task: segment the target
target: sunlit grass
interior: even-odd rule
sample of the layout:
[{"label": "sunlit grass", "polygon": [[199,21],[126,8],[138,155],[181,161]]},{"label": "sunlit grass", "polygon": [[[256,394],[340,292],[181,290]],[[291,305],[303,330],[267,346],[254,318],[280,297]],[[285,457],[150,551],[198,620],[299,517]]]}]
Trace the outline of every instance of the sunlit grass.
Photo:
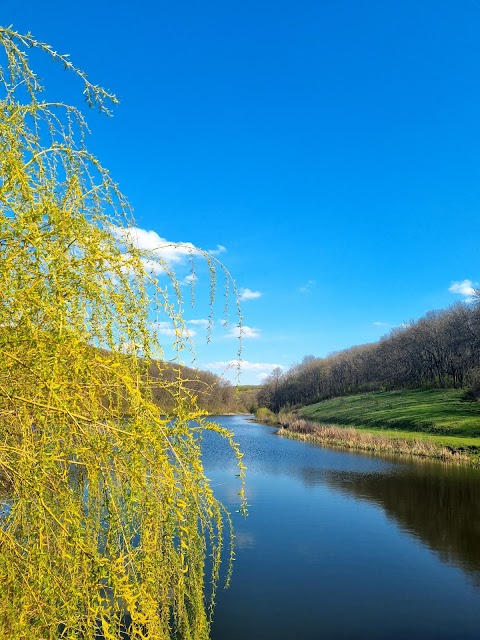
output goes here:
[{"label": "sunlit grass", "polygon": [[480,403],[468,402],[462,399],[464,392],[460,390],[421,390],[405,391],[398,391],[370,393],[336,398],[302,408],[299,412],[300,416],[319,422],[338,425],[353,426],[376,431],[381,430],[385,435],[394,434],[400,437],[408,437],[411,433],[417,438],[421,432],[422,437],[430,439],[442,436],[439,440],[443,443],[453,445],[476,446],[480,445]]}]

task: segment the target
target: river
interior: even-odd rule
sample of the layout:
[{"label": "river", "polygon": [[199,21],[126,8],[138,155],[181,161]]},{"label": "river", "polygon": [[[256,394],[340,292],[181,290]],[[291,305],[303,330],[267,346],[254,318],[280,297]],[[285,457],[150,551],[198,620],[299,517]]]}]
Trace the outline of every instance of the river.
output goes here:
[{"label": "river", "polygon": [[[480,638],[480,470],[442,465],[436,462],[409,461],[338,451],[275,436],[276,429],[254,423],[245,416],[215,418],[218,422],[234,431],[246,458],[249,515],[246,519],[234,512],[237,554],[230,589],[219,589],[211,640],[373,640],[378,639],[471,640]],[[218,437],[210,433],[205,440],[204,466],[219,498],[233,511],[238,508],[236,469],[228,448]]]}]

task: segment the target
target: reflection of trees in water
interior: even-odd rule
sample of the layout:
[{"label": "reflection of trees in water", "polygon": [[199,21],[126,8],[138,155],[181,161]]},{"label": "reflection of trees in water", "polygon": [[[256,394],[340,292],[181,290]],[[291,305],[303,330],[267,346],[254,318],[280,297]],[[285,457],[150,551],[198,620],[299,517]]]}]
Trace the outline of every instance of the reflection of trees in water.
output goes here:
[{"label": "reflection of trees in water", "polygon": [[373,502],[383,508],[387,515],[403,529],[416,537],[438,555],[443,562],[459,566],[471,576],[476,585],[480,586],[480,473],[472,469],[450,467],[446,468],[437,464],[426,463],[397,467],[388,474],[382,473],[377,474],[326,472],[324,478],[327,485],[350,495]]},{"label": "reflection of trees in water", "polygon": [[[269,476],[298,479],[307,487],[314,489],[320,485],[325,485],[346,495],[369,501],[381,507],[392,521],[438,555],[443,562],[460,567],[480,586],[480,470],[420,460],[413,462],[407,458],[380,456],[342,450],[325,449],[291,441],[285,446],[285,441],[271,436],[268,428],[252,426],[250,430],[247,423],[238,433],[247,466]],[[206,466],[210,470],[226,470],[226,444],[209,434],[204,441],[209,444],[206,450]],[[253,480],[247,490],[256,489]],[[249,498],[253,503],[255,496],[249,493]]]}]

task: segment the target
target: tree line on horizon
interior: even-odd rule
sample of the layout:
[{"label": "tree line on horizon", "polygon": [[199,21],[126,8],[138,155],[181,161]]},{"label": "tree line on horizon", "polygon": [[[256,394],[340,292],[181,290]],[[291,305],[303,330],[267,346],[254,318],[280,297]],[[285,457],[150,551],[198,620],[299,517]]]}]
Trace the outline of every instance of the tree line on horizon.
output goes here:
[{"label": "tree line on horizon", "polygon": [[469,386],[471,399],[477,399],[477,392],[480,388],[480,303],[473,304],[459,303],[443,310],[429,312],[419,319],[393,329],[377,342],[356,346],[333,353],[324,358],[308,356],[285,372],[278,368],[266,379],[258,394],[258,404],[277,412],[282,409],[311,404],[334,397],[370,391],[422,388],[449,388],[462,389]]}]

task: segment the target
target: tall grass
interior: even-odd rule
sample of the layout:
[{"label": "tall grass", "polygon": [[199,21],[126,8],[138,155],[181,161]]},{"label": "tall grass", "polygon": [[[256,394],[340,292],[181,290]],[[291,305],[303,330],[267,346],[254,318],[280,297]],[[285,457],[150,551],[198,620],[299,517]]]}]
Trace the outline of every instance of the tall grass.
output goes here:
[{"label": "tall grass", "polygon": [[478,454],[466,452],[452,447],[443,446],[427,440],[398,438],[358,430],[351,427],[341,427],[330,425],[324,425],[303,419],[291,414],[278,415],[279,430],[278,435],[290,438],[319,444],[327,446],[378,453],[397,454],[427,458],[431,458],[453,463],[480,466],[480,459]]}]

